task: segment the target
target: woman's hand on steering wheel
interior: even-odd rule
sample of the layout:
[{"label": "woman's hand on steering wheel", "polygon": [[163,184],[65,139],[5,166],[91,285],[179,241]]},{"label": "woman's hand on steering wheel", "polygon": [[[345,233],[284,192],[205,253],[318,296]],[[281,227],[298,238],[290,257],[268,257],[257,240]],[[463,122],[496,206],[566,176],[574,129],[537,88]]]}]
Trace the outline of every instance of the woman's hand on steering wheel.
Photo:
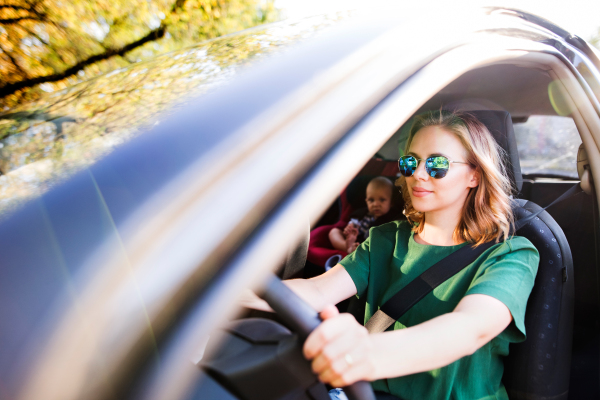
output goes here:
[{"label": "woman's hand on steering wheel", "polygon": [[308,337],[303,348],[305,357],[312,361],[312,369],[323,383],[327,383],[334,387],[344,387],[361,380],[370,381],[375,373],[375,364],[372,351],[373,347],[372,340],[366,329],[356,321],[351,314],[340,314],[336,307],[332,305],[327,305],[320,314],[323,321]]},{"label": "woman's hand on steering wheel", "polygon": [[[336,321],[340,317],[340,325],[351,327],[363,331],[357,336],[366,335],[366,330],[355,322],[351,315],[340,315],[334,306],[325,307],[320,317],[314,309],[286,285],[281,282],[277,277],[273,276],[268,282],[262,295],[267,302],[285,323],[303,339],[309,337],[320,328],[323,323],[323,319],[327,319],[327,327],[320,335],[329,335],[330,340],[323,340],[317,335],[315,345],[309,344],[311,359],[317,356],[325,350],[324,343],[332,344],[334,337],[341,337],[328,332],[335,331]],[[349,375],[348,382],[355,382],[349,386],[345,386],[344,390],[349,400],[375,400],[375,396],[369,383]],[[344,354],[344,358],[349,365],[354,365],[360,360],[360,356],[357,352],[357,359],[355,363],[352,353],[358,348],[356,343],[352,343],[350,351]],[[355,375],[369,376],[361,373]],[[339,343],[345,343],[345,339]],[[366,364],[372,366],[372,362]],[[353,320],[354,324],[349,324]],[[328,325],[333,325],[332,329]]]}]

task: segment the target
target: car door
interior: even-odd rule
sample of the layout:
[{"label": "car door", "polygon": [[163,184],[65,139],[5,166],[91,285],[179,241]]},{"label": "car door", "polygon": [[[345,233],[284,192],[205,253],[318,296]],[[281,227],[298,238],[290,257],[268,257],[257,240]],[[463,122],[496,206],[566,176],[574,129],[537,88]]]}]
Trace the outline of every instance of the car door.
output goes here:
[{"label": "car door", "polygon": [[[27,315],[37,332],[21,339],[5,334],[17,345],[18,370],[2,369],[11,383],[10,392],[19,398],[66,399],[124,397],[183,399],[193,392],[201,374],[190,360],[212,329],[235,312],[235,297],[245,287],[259,287],[303,234],[308,221],[315,221],[344,186],[418,108],[464,72],[495,63],[512,62],[553,70],[562,82],[561,90],[576,106],[578,125],[589,127],[582,134],[593,174],[600,173],[600,159],[594,137],[600,132],[597,113],[576,74],[548,45],[521,37],[536,30],[511,18],[481,15],[456,15],[462,21],[460,33],[447,34],[448,18],[438,17],[439,24],[425,27],[405,16],[358,20],[245,72],[228,86],[208,95],[163,122],[149,135],[139,138],[16,213],[0,225],[3,253],[9,261],[4,286],[17,288],[10,293],[25,307],[34,303]],[[522,29],[515,35],[498,34],[497,28],[505,26]],[[130,192],[136,200],[124,205],[117,193]],[[419,41],[400,39],[418,36]],[[48,298],[52,307],[42,307]]]}]

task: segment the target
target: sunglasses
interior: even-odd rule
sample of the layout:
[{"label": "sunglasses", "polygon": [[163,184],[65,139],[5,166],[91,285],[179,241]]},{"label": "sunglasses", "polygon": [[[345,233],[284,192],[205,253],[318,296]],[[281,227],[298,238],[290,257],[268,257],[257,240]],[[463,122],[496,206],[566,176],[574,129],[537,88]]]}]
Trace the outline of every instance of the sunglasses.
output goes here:
[{"label": "sunglasses", "polygon": [[[439,179],[445,177],[452,163],[463,164],[469,164],[465,162],[452,161],[444,156],[432,156],[425,159],[425,170],[432,178]],[[418,167],[420,161],[424,161],[422,160],[410,155],[400,157],[398,162],[400,173],[407,178],[413,175]]]}]

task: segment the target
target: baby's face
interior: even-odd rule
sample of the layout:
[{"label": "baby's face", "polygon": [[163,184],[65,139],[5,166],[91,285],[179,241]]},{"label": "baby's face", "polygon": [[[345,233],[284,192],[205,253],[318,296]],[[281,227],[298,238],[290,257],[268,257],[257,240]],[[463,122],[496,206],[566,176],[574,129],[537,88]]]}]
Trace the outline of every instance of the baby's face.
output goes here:
[{"label": "baby's face", "polygon": [[366,203],[370,214],[376,217],[379,217],[386,214],[390,210],[391,206],[391,198],[392,194],[390,188],[380,187],[373,187],[373,185],[368,185],[366,192]]}]

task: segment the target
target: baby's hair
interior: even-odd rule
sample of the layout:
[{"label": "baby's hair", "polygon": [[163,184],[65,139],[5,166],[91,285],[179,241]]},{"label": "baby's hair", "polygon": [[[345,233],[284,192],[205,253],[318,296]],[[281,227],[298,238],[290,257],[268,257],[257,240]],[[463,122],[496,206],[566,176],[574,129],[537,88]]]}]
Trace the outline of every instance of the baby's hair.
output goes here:
[{"label": "baby's hair", "polygon": [[392,195],[394,190],[394,184],[388,179],[384,177],[378,176],[380,177],[376,177],[369,181],[367,187],[370,186],[374,188],[375,189],[389,189],[390,193],[390,195]]}]

